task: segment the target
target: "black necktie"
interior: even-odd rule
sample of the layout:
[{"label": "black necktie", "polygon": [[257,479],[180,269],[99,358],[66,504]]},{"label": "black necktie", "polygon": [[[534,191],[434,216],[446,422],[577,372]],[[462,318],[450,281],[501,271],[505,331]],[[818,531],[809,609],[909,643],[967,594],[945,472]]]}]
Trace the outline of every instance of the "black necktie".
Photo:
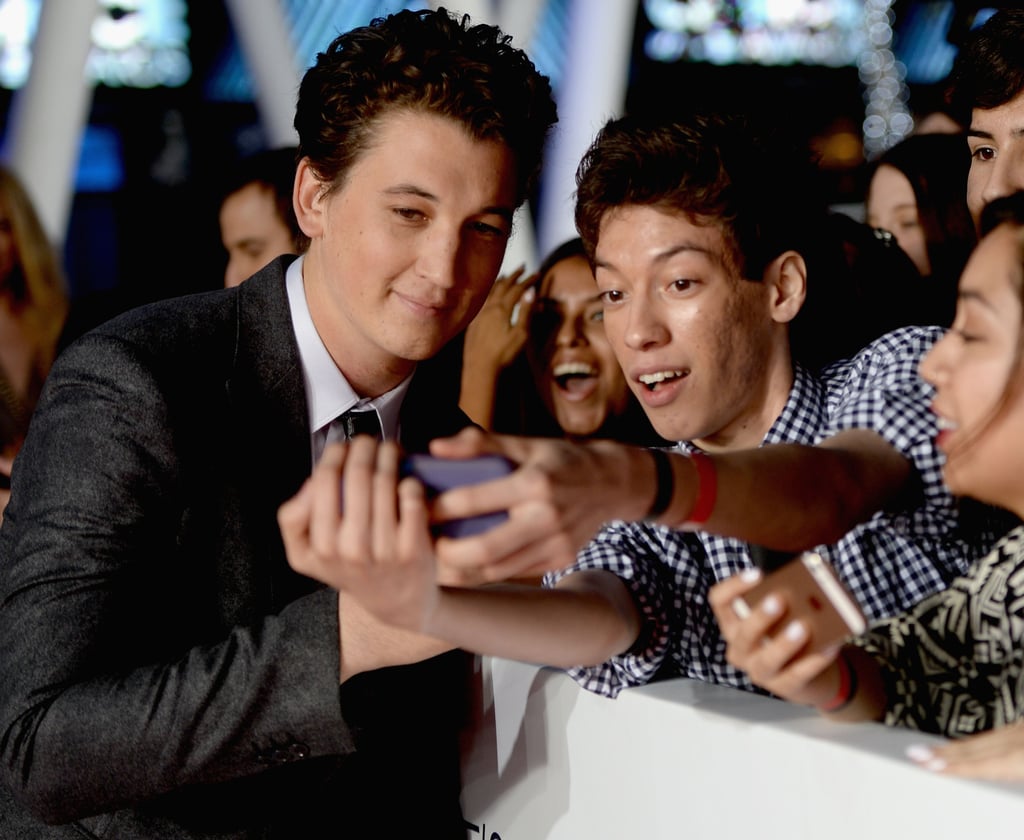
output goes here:
[{"label": "black necktie", "polygon": [[371,408],[359,410],[354,409],[344,413],[338,420],[342,425],[346,439],[350,440],[360,434],[369,435],[380,441],[383,437],[380,422],[376,411]]}]

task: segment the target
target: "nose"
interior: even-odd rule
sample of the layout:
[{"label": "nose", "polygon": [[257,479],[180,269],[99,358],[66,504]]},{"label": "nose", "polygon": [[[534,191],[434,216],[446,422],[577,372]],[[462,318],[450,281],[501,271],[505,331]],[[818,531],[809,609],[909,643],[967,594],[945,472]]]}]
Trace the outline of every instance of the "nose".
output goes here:
[{"label": "nose", "polygon": [[951,333],[947,332],[929,351],[920,362],[919,367],[920,376],[933,386],[939,386],[948,371],[948,358],[950,354],[951,342]]},{"label": "nose", "polygon": [[587,341],[583,327],[582,315],[565,315],[559,322],[555,338],[556,347],[571,347],[585,345]]},{"label": "nose", "polygon": [[1018,154],[1005,153],[999,156],[989,164],[989,176],[983,191],[983,200],[986,205],[995,199],[1009,195],[1024,187],[1024,157],[1018,150]]},{"label": "nose", "polygon": [[455,285],[460,254],[461,239],[458,232],[453,232],[440,225],[435,225],[421,240],[416,263],[417,273],[434,285],[445,288],[450,288]]},{"label": "nose", "polygon": [[645,350],[662,345],[668,340],[669,333],[659,315],[659,310],[655,301],[651,300],[649,296],[638,296],[629,301],[627,313],[626,327],[623,337],[626,346],[634,350]]}]

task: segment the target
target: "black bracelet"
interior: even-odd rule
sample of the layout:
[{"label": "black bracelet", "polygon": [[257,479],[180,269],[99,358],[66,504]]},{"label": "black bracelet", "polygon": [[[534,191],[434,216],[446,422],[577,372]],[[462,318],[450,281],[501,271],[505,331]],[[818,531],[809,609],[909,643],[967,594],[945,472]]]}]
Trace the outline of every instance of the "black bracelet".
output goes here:
[{"label": "black bracelet", "polygon": [[666,512],[673,498],[675,489],[674,473],[670,459],[667,453],[663,450],[652,447],[649,451],[654,461],[657,487],[655,497],[646,516],[644,521],[653,521]]}]

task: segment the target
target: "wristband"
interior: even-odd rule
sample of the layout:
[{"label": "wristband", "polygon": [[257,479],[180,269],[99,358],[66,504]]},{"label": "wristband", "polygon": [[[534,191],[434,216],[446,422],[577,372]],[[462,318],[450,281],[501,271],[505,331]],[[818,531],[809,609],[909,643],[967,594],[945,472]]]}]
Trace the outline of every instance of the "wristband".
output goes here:
[{"label": "wristband", "polygon": [[845,651],[841,651],[837,660],[840,667],[840,683],[836,694],[830,701],[816,708],[820,711],[826,713],[833,713],[838,712],[847,707],[852,701],[858,691],[858,678],[856,669],[851,665]]},{"label": "wristband", "polygon": [[695,501],[687,522],[694,524],[702,524],[708,520],[714,509],[717,498],[717,476],[714,461],[701,451],[694,451],[689,456],[696,469],[698,481]]},{"label": "wristband", "polygon": [[669,457],[663,450],[654,448],[648,449],[654,460],[656,479],[656,492],[655,497],[645,518],[646,521],[654,520],[665,513],[674,496],[675,484],[675,477]]}]

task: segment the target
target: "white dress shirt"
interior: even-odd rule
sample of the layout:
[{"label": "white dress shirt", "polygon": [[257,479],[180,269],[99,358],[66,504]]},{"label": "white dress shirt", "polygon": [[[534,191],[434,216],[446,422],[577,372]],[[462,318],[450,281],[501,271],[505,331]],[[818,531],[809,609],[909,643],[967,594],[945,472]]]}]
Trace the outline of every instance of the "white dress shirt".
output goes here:
[{"label": "white dress shirt", "polygon": [[361,398],[352,388],[333,360],[318,333],[311,317],[304,291],[302,272],[303,257],[299,256],[286,270],[286,286],[294,331],[296,337],[303,374],[309,414],[312,458],[314,465],[322,453],[330,425],[338,417],[352,408],[366,409],[371,408],[378,413],[384,440],[398,440],[400,409],[411,380],[411,375],[390,391],[373,399]]}]

